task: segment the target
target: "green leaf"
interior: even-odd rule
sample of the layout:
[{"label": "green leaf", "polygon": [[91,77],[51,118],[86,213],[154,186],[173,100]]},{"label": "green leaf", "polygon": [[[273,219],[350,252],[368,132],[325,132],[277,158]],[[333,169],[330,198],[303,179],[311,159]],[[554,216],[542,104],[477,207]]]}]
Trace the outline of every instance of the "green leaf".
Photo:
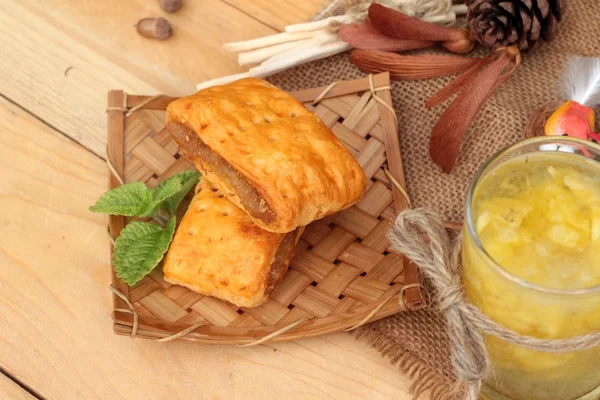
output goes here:
[{"label": "green leaf", "polygon": [[197,184],[201,175],[198,171],[185,171],[173,177],[179,177],[181,184],[181,188],[178,193],[164,201],[163,208],[172,216],[176,211],[179,205],[188,192]]},{"label": "green leaf", "polygon": [[115,215],[134,216],[138,216],[148,207],[152,200],[152,195],[144,183],[138,182],[134,182],[128,184],[122,185],[103,194],[94,205],[89,208],[90,211]]},{"label": "green leaf", "polygon": [[159,226],[155,224],[146,222],[131,222],[122,230],[120,235],[116,240],[114,251],[113,262],[117,277],[126,283],[131,286],[137,283],[155,267],[162,259],[169,246],[175,231],[176,219],[173,215],[168,222],[164,230]]},{"label": "green leaf", "polygon": [[148,205],[146,209],[142,212],[140,216],[145,217],[151,217],[157,215],[158,210],[162,205],[164,201],[177,194],[182,188],[181,178],[176,175],[162,181],[151,191],[152,195],[152,201]]}]

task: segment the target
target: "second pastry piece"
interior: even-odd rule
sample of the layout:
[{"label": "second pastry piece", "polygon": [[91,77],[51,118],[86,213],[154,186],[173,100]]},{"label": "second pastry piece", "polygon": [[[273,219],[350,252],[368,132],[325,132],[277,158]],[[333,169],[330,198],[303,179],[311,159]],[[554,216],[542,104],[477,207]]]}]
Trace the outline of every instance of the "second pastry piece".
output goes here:
[{"label": "second pastry piece", "polygon": [[202,177],[196,188],[196,193],[178,228],[165,259],[163,270],[164,279],[168,282],[185,286],[199,293],[220,298],[242,307],[254,307],[267,301],[279,284],[286,272],[301,230],[285,234],[279,234],[265,231],[259,228],[244,212],[229,201],[215,187]]},{"label": "second pastry piece", "polygon": [[274,232],[287,232],[350,206],[360,200],[366,185],[366,178],[360,166],[344,146],[321,120],[291,96],[263,80],[248,78],[227,85],[213,87],[172,102],[167,108],[167,128],[185,155],[234,203],[246,211],[257,224],[266,230]]}]

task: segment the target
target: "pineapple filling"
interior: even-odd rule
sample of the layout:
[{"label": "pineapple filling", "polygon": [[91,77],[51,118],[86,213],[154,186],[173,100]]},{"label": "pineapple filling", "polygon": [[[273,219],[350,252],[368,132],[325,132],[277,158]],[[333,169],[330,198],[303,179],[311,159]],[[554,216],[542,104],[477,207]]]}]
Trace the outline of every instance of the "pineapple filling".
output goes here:
[{"label": "pineapple filling", "polygon": [[577,289],[600,285],[600,163],[573,154],[541,153],[517,158],[498,168],[485,178],[477,189],[473,203],[475,228],[484,249],[495,262],[514,275],[543,287],[559,289]]}]

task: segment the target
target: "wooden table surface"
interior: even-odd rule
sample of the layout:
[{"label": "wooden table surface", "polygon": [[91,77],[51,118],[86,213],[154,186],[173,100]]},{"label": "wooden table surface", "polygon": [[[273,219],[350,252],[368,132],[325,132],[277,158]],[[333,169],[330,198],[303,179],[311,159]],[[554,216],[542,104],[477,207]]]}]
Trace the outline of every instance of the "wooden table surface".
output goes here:
[{"label": "wooden table surface", "polygon": [[249,348],[152,342],[116,336],[112,333],[108,243],[105,217],[86,210],[107,187],[107,169],[104,159],[106,140],[106,91],[121,88],[130,93],[183,95],[193,92],[196,82],[241,71],[234,55],[225,53],[221,47],[224,42],[248,39],[281,31],[286,24],[307,20],[320,6],[321,0],[184,0],[184,6],[178,13],[167,16],[174,28],[174,36],[164,43],[139,37],[133,26],[139,18],[166,15],[158,8],[158,0],[1,0],[0,5],[0,263],[0,399],[348,399],[408,399],[406,379],[377,352],[344,332],[292,343],[270,344]]}]

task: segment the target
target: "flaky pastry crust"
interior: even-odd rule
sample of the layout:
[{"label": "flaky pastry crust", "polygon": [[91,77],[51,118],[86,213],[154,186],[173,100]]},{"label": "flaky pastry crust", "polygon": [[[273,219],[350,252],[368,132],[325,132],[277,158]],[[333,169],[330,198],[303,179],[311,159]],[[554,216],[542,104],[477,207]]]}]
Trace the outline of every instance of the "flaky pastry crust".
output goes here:
[{"label": "flaky pastry crust", "polygon": [[253,307],[264,303],[276,288],[287,270],[292,257],[297,237],[295,233],[281,234],[266,231],[257,226],[247,214],[229,201],[217,188],[202,177],[197,186],[195,195],[177,230],[164,262],[164,279],[168,282],[185,286],[199,293],[223,299],[241,307]]},{"label": "flaky pastry crust", "polygon": [[[247,211],[256,224],[269,231],[282,233],[292,231],[317,219],[349,207],[360,199],[366,187],[366,177],[358,163],[331,131],[317,116],[307,109],[296,99],[263,80],[252,78],[247,78],[222,86],[212,87],[172,102],[167,109],[167,127],[171,133],[178,124],[187,128],[211,151],[227,163],[257,194],[259,203],[263,202],[259,211],[249,209],[248,204],[257,199],[245,198],[246,194],[230,182],[232,175],[226,176],[212,158],[196,154],[188,155],[198,169],[239,207]],[[186,155],[185,149],[192,135],[173,136]]]}]

